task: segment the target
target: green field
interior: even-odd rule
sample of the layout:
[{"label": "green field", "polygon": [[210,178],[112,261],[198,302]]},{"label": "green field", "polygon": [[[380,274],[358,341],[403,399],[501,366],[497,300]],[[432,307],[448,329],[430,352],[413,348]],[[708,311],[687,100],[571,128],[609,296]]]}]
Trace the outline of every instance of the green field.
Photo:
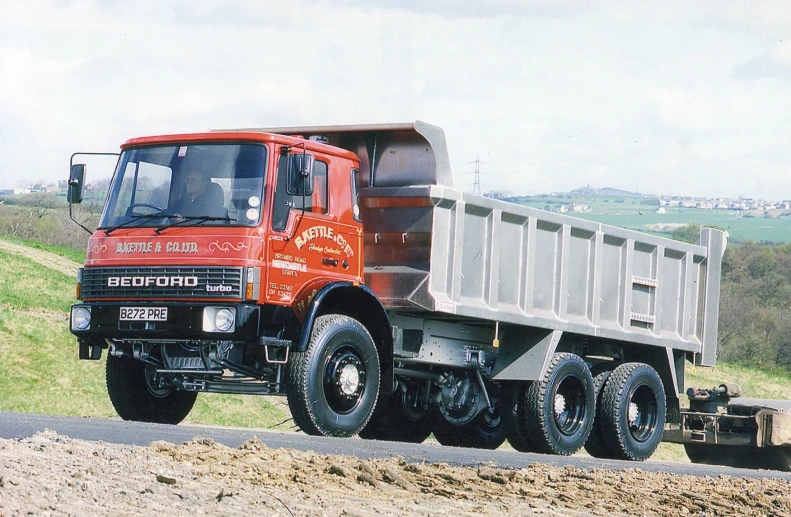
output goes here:
[{"label": "green field", "polygon": [[[731,240],[737,242],[748,241],[782,243],[791,242],[791,217],[778,210],[769,212],[767,216],[759,212],[744,214],[738,211],[719,209],[706,210],[690,208],[665,207],[665,214],[656,213],[658,206],[655,199],[632,196],[607,197],[603,196],[557,197],[537,196],[517,198],[516,202],[523,205],[541,209],[547,209],[560,204],[568,206],[574,202],[587,204],[592,209],[588,212],[570,213],[565,214],[606,224],[667,236],[673,231],[669,226],[694,224],[702,226],[712,226],[728,231]],[[661,230],[666,224],[669,229]]]}]

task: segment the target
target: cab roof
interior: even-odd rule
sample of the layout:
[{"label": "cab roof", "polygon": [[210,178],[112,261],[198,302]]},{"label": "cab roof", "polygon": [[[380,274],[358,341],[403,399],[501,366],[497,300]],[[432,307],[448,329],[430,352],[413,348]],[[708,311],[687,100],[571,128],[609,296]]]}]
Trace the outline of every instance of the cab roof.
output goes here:
[{"label": "cab roof", "polygon": [[290,136],[256,131],[230,131],[228,132],[209,132],[174,134],[139,137],[129,139],[120,146],[124,150],[135,147],[144,147],[158,145],[168,145],[184,143],[236,143],[240,142],[287,145],[292,146],[300,146],[305,145],[306,149],[313,151],[336,156],[358,162],[358,157],[350,151],[319,142],[313,141],[297,135]]}]

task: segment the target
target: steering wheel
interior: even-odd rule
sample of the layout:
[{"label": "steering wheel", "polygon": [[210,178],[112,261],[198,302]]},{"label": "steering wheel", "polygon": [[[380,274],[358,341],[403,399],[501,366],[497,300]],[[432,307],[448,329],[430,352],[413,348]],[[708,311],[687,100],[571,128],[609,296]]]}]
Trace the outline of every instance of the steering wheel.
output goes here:
[{"label": "steering wheel", "polygon": [[155,211],[151,213],[162,212],[166,209],[151,204],[145,203],[133,203],[129,208],[130,213],[133,213],[135,208],[138,207],[144,207],[151,208]]}]

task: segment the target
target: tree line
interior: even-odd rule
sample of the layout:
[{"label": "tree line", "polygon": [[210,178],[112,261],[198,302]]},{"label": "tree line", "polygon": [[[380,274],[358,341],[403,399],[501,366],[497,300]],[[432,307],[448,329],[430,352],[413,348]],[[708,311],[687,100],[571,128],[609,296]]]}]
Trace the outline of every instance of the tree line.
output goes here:
[{"label": "tree line", "polygon": [[[746,366],[791,371],[791,244],[759,243],[749,241],[738,243],[728,243],[723,259],[721,295],[718,328],[718,359]],[[700,227],[696,225],[687,225],[673,232],[674,239],[697,243]]]}]

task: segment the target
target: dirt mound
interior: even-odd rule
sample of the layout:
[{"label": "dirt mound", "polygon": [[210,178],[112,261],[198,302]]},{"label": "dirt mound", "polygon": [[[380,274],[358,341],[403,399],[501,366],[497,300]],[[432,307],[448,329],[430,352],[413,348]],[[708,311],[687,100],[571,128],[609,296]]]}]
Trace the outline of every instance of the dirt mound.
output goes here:
[{"label": "dirt mound", "polygon": [[712,516],[791,515],[791,482],[775,479],[705,478],[644,472],[639,470],[614,471],[559,468],[537,464],[526,469],[507,470],[490,467],[466,468],[437,464],[411,464],[398,459],[360,460],[354,457],[325,455],[284,449],[270,449],[257,439],[233,449],[199,437],[181,446],[158,441],[145,448],[74,440],[51,433],[41,433],[24,440],[0,440],[0,515],[104,515],[199,514],[246,515],[474,515],[581,516],[598,515]]}]

